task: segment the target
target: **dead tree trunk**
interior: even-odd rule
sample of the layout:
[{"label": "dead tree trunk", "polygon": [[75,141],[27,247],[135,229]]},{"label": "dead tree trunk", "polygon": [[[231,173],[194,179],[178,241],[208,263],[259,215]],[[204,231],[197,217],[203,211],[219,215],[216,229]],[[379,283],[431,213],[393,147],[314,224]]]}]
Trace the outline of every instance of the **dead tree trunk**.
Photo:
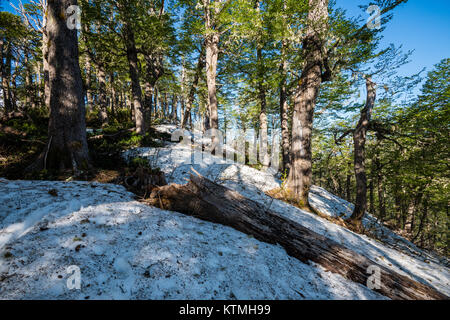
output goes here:
[{"label": "dead tree trunk", "polygon": [[381,272],[381,286],[376,291],[392,299],[445,299],[449,298],[432,288],[384,267],[359,254],[348,249],[330,239],[316,233],[289,219],[243,196],[236,192],[219,185],[201,176],[195,176],[191,175],[191,179],[187,185],[178,185],[174,184],[153,189],[148,203],[167,210],[176,211],[202,219],[232,227],[240,231],[253,236],[259,240],[273,244],[279,244],[284,247],[288,254],[305,263],[312,261],[321,265],[328,270],[341,275],[355,282],[368,285],[370,274],[367,273],[370,266],[377,266]]},{"label": "dead tree trunk", "polygon": [[366,76],[366,83],[367,97],[365,106],[361,111],[360,119],[353,134],[354,148],[354,166],[356,182],[356,198],[354,210],[350,219],[348,220],[356,225],[360,226],[363,217],[367,209],[367,179],[365,169],[365,151],[366,135],[369,128],[370,120],[376,97],[376,85],[372,81],[370,76]]},{"label": "dead tree trunk", "polygon": [[182,118],[181,125],[182,128],[185,128],[191,112],[192,106],[194,102],[195,94],[197,90],[198,85],[200,76],[201,76],[201,72],[205,66],[205,49],[203,44],[202,46],[200,55],[198,59],[196,71],[194,75],[194,77],[189,93],[184,113]]}]

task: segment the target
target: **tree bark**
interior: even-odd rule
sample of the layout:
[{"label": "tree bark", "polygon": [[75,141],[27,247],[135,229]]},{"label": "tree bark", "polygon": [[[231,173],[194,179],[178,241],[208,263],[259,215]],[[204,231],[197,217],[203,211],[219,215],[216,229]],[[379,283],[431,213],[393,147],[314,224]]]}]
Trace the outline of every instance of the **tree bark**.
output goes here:
[{"label": "tree bark", "polygon": [[13,111],[13,106],[11,90],[10,84],[11,82],[11,71],[12,49],[10,43],[6,43],[4,39],[0,39],[0,45],[1,59],[1,65],[2,89],[3,93],[4,113],[7,114]]},{"label": "tree bark", "polygon": [[31,170],[46,168],[61,170],[66,169],[71,169],[76,172],[89,169],[89,158],[86,137],[86,131],[83,84],[78,59],[78,42],[76,29],[71,30],[67,27],[64,12],[71,5],[77,5],[77,0],[48,0],[48,13],[47,30],[49,47],[48,54],[50,94],[49,98],[50,114],[48,135],[49,139],[47,147],[38,159],[30,168]]},{"label": "tree bark", "polygon": [[281,130],[281,135],[282,165],[282,170],[286,173],[289,168],[290,162],[290,141],[289,134],[290,136],[289,127],[289,113],[289,107],[287,99],[288,98],[286,85],[287,79],[287,63],[284,57],[285,48],[286,46],[285,41],[283,41],[283,45],[282,54],[283,54],[281,67],[280,70],[282,78],[280,84],[280,108]]},{"label": "tree bark", "polygon": [[206,39],[206,74],[207,78],[208,98],[208,109],[210,116],[209,115],[210,122],[209,126],[213,129],[218,129],[218,107],[216,91],[216,77],[218,57],[218,51],[219,35],[215,33],[210,35]]},{"label": "tree bark", "polygon": [[115,77],[113,72],[110,72],[109,76],[110,82],[111,95],[110,104],[110,109],[111,115],[114,119],[115,118],[117,105],[118,104],[118,100],[115,83]]},{"label": "tree bark", "polygon": [[185,110],[183,114],[183,118],[181,123],[181,127],[184,129],[190,116],[191,111],[198,85],[201,73],[201,72],[205,66],[205,50],[203,44],[202,47],[200,55],[198,59],[196,70],[192,84],[189,93],[188,98],[186,102]]},{"label": "tree bark", "polygon": [[99,114],[98,112],[99,119],[102,125],[106,125],[108,122],[107,106],[108,104],[107,100],[106,83],[106,73],[103,64],[99,63],[96,67],[97,67],[97,77],[99,85],[98,102],[98,106]]},{"label": "tree bark", "polygon": [[420,283],[380,265],[362,255],[348,249],[334,241],[316,233],[289,219],[253,201],[242,196],[238,193],[217,184],[201,176],[191,176],[189,183],[185,185],[178,185],[174,184],[153,189],[148,203],[166,210],[176,211],[202,219],[232,227],[240,231],[253,236],[261,241],[281,245],[287,253],[305,263],[312,261],[321,265],[327,270],[341,275],[355,282],[368,286],[370,275],[367,270],[371,265],[379,268],[381,272],[381,288],[374,290],[392,299],[447,299],[447,297],[431,287]]},{"label": "tree bark", "polygon": [[85,59],[86,63],[86,90],[87,110],[92,110],[93,106],[92,83],[91,75],[92,69],[91,71],[92,66],[91,61],[89,54],[87,54]]},{"label": "tree bark", "polygon": [[312,172],[312,155],[311,146],[314,110],[320,87],[322,80],[322,69],[323,59],[322,55],[323,43],[323,33],[327,30],[328,8],[328,0],[309,0],[309,7],[306,36],[302,46],[305,53],[305,64],[301,74],[300,82],[296,90],[294,102],[294,110],[292,124],[292,134],[291,157],[290,171],[287,183],[287,187],[294,196],[300,206],[309,207],[308,195],[311,186]]},{"label": "tree bark", "polygon": [[127,56],[131,81],[133,100],[134,114],[136,130],[136,133],[143,135],[145,134],[145,130],[144,115],[142,104],[142,93],[140,84],[140,80],[137,53],[135,41],[135,37],[134,32],[128,22],[125,22],[124,28],[125,32],[126,46]]},{"label": "tree bark", "polygon": [[376,95],[376,84],[372,80],[370,76],[366,76],[366,83],[367,97],[365,105],[361,112],[360,118],[353,134],[354,148],[354,166],[356,182],[356,198],[354,210],[348,221],[360,227],[362,219],[367,209],[367,179],[365,169],[365,151],[366,135],[369,127],[372,111],[375,103]]},{"label": "tree bark", "polygon": [[[49,66],[49,48],[50,42],[47,28],[48,26],[48,18],[49,14],[48,12],[49,6],[47,2],[47,7],[42,8],[43,15],[42,20],[42,55],[43,69],[44,91],[44,97],[45,107],[50,110],[50,93],[51,95],[50,89]],[[46,4],[43,1],[42,4]]]},{"label": "tree bark", "polygon": [[262,48],[258,46],[257,51],[258,79],[258,95],[260,106],[259,122],[260,126],[260,130],[259,137],[260,135],[259,155],[259,159],[262,165],[262,170],[267,170],[270,164],[270,158],[268,152],[268,131],[267,114],[267,110],[266,91],[264,83],[264,74],[263,57]]},{"label": "tree bark", "polygon": [[206,71],[208,94],[209,128],[214,129],[218,129],[218,105],[216,91],[216,84],[217,68],[219,49],[220,33],[215,29],[217,28],[216,24],[217,16],[220,12],[220,8],[217,4],[214,9],[211,6],[211,0],[203,0],[205,29],[207,30],[207,34],[205,38],[206,58]]},{"label": "tree bark", "polygon": [[172,102],[171,117],[171,121],[176,125],[178,121],[177,112],[178,100],[178,96],[174,94],[172,97]]}]

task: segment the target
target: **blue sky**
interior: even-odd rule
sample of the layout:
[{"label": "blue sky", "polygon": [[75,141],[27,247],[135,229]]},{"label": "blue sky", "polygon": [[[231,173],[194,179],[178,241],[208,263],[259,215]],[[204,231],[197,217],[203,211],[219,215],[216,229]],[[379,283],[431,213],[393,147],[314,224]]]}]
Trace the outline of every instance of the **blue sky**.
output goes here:
[{"label": "blue sky", "polygon": [[[402,44],[405,51],[410,50],[414,50],[410,63],[404,66],[400,69],[400,73],[406,76],[417,72],[426,66],[426,71],[430,71],[434,65],[444,58],[450,58],[450,0],[410,0],[405,4],[401,5],[395,9],[393,18],[389,23],[383,33],[384,37],[382,44],[386,46],[390,43],[394,43],[396,46]],[[336,0],[337,5],[347,10],[349,15],[354,16],[369,17],[369,15],[360,9],[357,5],[366,4],[370,1],[352,0]]]},{"label": "blue sky", "polygon": [[[403,4],[395,9],[394,13],[394,17],[389,23],[384,33],[383,45],[387,45],[391,43],[398,45],[402,44],[405,51],[410,50],[416,50],[411,57],[411,63],[401,68],[400,73],[403,75],[409,75],[418,72],[425,66],[428,72],[442,59],[450,57],[450,0],[410,0],[405,4]],[[368,4],[370,1],[352,0],[336,0],[337,5],[347,10],[349,15],[356,16],[369,17],[369,15],[360,9],[357,5],[364,4]],[[4,10],[13,11],[8,2],[18,4],[17,0],[8,1],[6,0],[0,0]]]}]

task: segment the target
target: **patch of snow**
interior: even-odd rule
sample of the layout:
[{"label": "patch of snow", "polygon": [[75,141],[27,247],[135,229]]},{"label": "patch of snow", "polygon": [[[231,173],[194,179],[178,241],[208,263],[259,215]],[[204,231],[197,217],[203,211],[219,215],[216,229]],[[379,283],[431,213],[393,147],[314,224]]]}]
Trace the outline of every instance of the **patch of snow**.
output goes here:
[{"label": "patch of snow", "polygon": [[[339,275],[327,272],[320,266],[313,263],[305,264],[287,255],[283,248],[261,242],[231,228],[199,220],[182,214],[162,210],[134,201],[133,196],[120,186],[86,183],[80,182],[10,181],[0,179],[1,211],[5,216],[0,222],[0,234],[4,235],[11,226],[27,221],[28,228],[4,240],[0,253],[1,273],[0,299],[346,299],[384,299],[384,297],[359,284],[354,283]],[[69,266],[79,266],[81,273],[81,289],[68,289],[67,282],[72,275],[66,271]],[[35,219],[36,213],[45,210],[40,221],[45,221],[45,228]],[[57,189],[58,197],[48,194],[49,189]],[[80,205],[72,205],[71,197],[77,198]]]},{"label": "patch of snow", "polygon": [[[450,270],[445,258],[435,256],[420,249],[410,242],[378,223],[374,217],[368,214],[364,218],[363,223],[366,227],[370,227],[378,236],[382,236],[383,242],[353,232],[343,227],[279,200],[274,199],[263,193],[269,190],[280,187],[281,181],[268,172],[263,172],[241,164],[227,162],[221,158],[194,152],[181,144],[170,144],[161,149],[139,148],[126,151],[123,157],[128,158],[140,156],[148,159],[152,166],[159,167],[165,172],[168,183],[184,184],[189,178],[192,168],[207,178],[232,189],[249,198],[260,203],[277,212],[299,223],[313,231],[332,239],[341,244],[401,274],[406,275],[418,281],[432,286],[446,295],[450,295]],[[313,185],[309,197],[312,206],[327,215],[345,218],[349,216],[353,209],[353,205],[321,188]]]},{"label": "patch of snow", "polygon": [[[380,294],[331,272],[314,263],[305,264],[287,255],[282,247],[261,242],[229,227],[199,220],[179,213],[165,211],[134,201],[134,195],[117,185],[81,182],[13,181],[0,179],[0,299],[386,299]],[[141,148],[125,151],[124,158],[142,157],[148,159],[150,164],[163,170],[169,183],[184,184],[189,178],[191,167],[208,178],[230,188],[303,225],[391,269],[434,287],[450,296],[450,270],[435,257],[426,253],[378,223],[373,217],[367,216],[364,222],[385,235],[386,239],[383,243],[352,232],[327,220],[267,196],[264,192],[280,186],[280,181],[272,174],[200,153],[192,154],[192,150],[180,144],[168,143],[162,148]],[[351,213],[352,205],[319,187],[313,187],[310,194],[311,205],[327,215],[347,217]],[[68,289],[67,282],[71,275],[67,273],[68,266],[78,266],[81,271],[81,289]],[[156,129],[170,133],[177,128],[172,125],[161,125]],[[57,190],[57,196],[49,195],[51,189]]]}]

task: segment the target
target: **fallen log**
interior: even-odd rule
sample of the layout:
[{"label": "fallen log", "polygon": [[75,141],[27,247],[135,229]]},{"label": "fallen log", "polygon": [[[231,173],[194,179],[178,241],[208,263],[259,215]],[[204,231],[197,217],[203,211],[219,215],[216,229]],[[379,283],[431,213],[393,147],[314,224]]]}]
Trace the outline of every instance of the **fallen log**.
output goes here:
[{"label": "fallen log", "polygon": [[380,287],[374,290],[391,299],[425,300],[434,299],[449,299],[446,295],[427,285],[418,282],[378,264],[364,256],[346,248],[334,241],[310,230],[297,223],[274,212],[232,190],[217,184],[199,175],[191,175],[190,181],[185,185],[172,184],[153,189],[147,202],[162,209],[179,212],[212,222],[232,227],[240,231],[253,236],[257,239],[268,243],[281,245],[287,253],[305,263],[312,261],[322,266],[327,270],[341,275],[346,278],[369,287],[369,283],[372,279],[368,271],[378,267],[381,273]]}]

